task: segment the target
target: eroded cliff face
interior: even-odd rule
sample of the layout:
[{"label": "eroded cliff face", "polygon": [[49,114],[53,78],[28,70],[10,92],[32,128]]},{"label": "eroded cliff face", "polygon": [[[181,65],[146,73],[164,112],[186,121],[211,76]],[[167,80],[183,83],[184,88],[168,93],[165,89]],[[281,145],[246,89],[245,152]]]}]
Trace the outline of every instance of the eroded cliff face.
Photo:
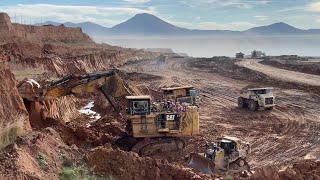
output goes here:
[{"label": "eroded cliff face", "polygon": [[93,43],[89,36],[82,32],[82,28],[72,28],[61,26],[40,26],[24,25],[15,23],[11,23],[10,17],[5,13],[0,13],[0,42],[7,41],[22,41],[45,42],[54,42],[75,43],[79,43],[77,42],[84,43],[82,42],[89,43]]},{"label": "eroded cliff face", "polygon": [[[21,72],[13,74],[20,74],[22,78],[32,73],[27,71],[30,68],[39,68],[36,70],[29,70],[30,71],[42,71],[37,74],[43,75],[47,71],[46,78],[52,77],[50,73],[53,73],[58,76],[61,76],[69,74],[80,74],[107,70],[121,65],[129,61],[133,61],[137,60],[155,58],[160,53],[153,53],[140,50],[128,49],[106,45],[99,45],[94,43],[89,36],[82,32],[81,28],[72,28],[61,26],[34,26],[11,23],[9,16],[4,13],[0,13],[0,52],[4,52],[5,55],[9,57],[10,65],[13,71],[17,70]],[[33,78],[31,75],[26,78]],[[17,76],[16,79],[21,80]]]},{"label": "eroded cliff face", "polygon": [[1,149],[11,143],[19,136],[23,135],[31,129],[30,124],[28,120],[28,114],[25,108],[23,101],[19,95],[18,91],[16,87],[16,82],[14,76],[11,72],[8,65],[6,58],[0,55],[0,90],[1,94],[0,99],[0,149]]},{"label": "eroded cliff face", "polygon": [[63,76],[69,74],[81,74],[100,71],[105,71],[121,65],[129,61],[135,61],[143,59],[149,59],[157,57],[157,53],[152,53],[139,50],[127,49],[105,45],[78,45],[56,44],[49,44],[25,42],[26,43],[9,43],[0,45],[0,51],[3,51],[9,58],[14,71],[16,67],[29,68],[37,68],[41,67],[44,71],[55,73],[58,76]]}]

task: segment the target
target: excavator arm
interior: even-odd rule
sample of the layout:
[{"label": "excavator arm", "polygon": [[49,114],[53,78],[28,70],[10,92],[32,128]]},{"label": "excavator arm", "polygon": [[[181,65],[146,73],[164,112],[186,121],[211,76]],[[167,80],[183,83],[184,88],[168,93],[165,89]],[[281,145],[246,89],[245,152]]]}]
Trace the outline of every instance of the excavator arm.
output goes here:
[{"label": "excavator arm", "polygon": [[139,89],[134,86],[130,85],[121,77],[123,75],[119,70],[115,69],[111,71],[94,73],[81,76],[77,76],[71,75],[72,76],[67,76],[48,85],[42,93],[42,97],[45,99],[49,99],[68,95],[73,94],[80,94],[96,92],[102,92],[108,100],[113,107],[117,113],[120,113],[120,105],[126,105],[126,101],[125,97],[132,95],[140,95],[142,94]]}]

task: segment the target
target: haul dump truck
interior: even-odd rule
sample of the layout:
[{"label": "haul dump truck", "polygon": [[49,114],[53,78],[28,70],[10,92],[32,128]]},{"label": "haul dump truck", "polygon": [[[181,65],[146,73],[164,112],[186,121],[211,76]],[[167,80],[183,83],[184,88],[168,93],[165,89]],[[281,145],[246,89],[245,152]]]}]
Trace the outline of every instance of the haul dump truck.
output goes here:
[{"label": "haul dump truck", "polygon": [[93,92],[102,92],[108,100],[117,113],[125,113],[127,124],[126,130],[128,135],[135,140],[132,150],[141,155],[148,155],[153,154],[159,151],[176,150],[184,148],[184,141],[178,137],[187,136],[191,136],[199,133],[199,111],[198,107],[189,102],[181,103],[164,99],[159,102],[152,102],[150,95],[143,95],[137,87],[126,82],[122,77],[122,73],[118,70],[113,70],[108,72],[102,72],[89,74],[81,76],[68,76],[49,84],[43,89],[31,98],[29,93],[21,92],[22,96],[25,94],[29,95],[22,98],[28,98],[28,101],[38,101],[60,97],[72,94],[81,94]]},{"label": "haul dump truck", "polygon": [[260,108],[264,108],[268,110],[272,110],[275,105],[275,97],[273,94],[273,88],[269,87],[270,88],[250,88],[246,90],[242,91],[240,96],[238,99],[238,106],[241,108],[247,108],[247,107],[252,111],[256,111]]},{"label": "haul dump truck", "polygon": [[157,59],[157,63],[158,65],[162,65],[166,64],[166,62],[168,58],[168,56],[163,54],[162,54],[158,56]]},{"label": "haul dump truck", "polygon": [[220,138],[217,143],[206,143],[205,148],[206,148],[204,153],[193,153],[188,157],[187,162],[189,166],[205,173],[214,173],[218,171],[239,170],[249,169],[248,162],[247,164],[246,159],[251,150],[250,145],[247,143],[241,141],[237,138],[233,137],[229,137],[225,136],[227,137]]},{"label": "haul dump truck", "polygon": [[170,100],[172,100],[181,104],[184,103],[188,103],[194,105],[196,105],[197,101],[198,93],[194,86],[183,86],[182,87],[178,87],[162,88],[163,95],[163,99]]}]

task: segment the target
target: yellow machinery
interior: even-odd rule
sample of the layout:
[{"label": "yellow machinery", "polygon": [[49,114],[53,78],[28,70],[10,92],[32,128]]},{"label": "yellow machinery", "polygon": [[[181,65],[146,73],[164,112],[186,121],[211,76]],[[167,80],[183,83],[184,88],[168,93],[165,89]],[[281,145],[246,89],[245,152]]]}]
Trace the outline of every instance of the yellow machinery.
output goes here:
[{"label": "yellow machinery", "polygon": [[196,89],[192,86],[181,86],[183,87],[178,87],[162,88],[163,95],[163,99],[169,100],[173,100],[180,103],[180,104],[184,103],[188,103],[194,105],[196,104],[197,93]]},{"label": "yellow machinery", "polygon": [[206,148],[205,152],[201,154],[193,153],[189,155],[188,161],[188,165],[193,168],[197,169],[205,173],[213,173],[220,170],[236,170],[240,169],[244,170],[249,168],[248,164],[246,161],[246,159],[251,150],[250,145],[247,143],[241,141],[237,138],[233,137],[227,137],[219,138],[217,144],[211,143],[206,143]]},{"label": "yellow machinery", "polygon": [[[94,73],[82,76],[67,76],[50,84],[39,92],[39,94],[32,99],[28,98],[29,101],[37,101],[55,98],[72,94],[80,94],[94,92],[102,92],[118,114],[125,111],[120,107],[125,107],[127,124],[127,134],[136,141],[131,149],[141,155],[149,155],[161,151],[180,149],[184,148],[184,142],[178,137],[193,135],[199,133],[199,114],[198,107],[189,102],[181,102],[165,99],[161,102],[153,103],[150,96],[142,94],[138,88],[129,84],[122,78],[122,73],[118,70],[112,70],[114,71]],[[190,95],[187,93],[176,95],[179,97]]]},{"label": "yellow machinery", "polygon": [[179,103],[166,101],[158,103],[151,103],[151,96],[126,96],[129,103],[126,117],[128,121],[129,133],[133,138],[154,138],[152,139],[147,139],[133,146],[132,150],[141,155],[150,155],[160,151],[165,151],[185,148],[184,147],[184,142],[178,137],[185,136],[191,136],[199,133],[199,114],[198,107],[193,105],[187,104],[180,105]]}]

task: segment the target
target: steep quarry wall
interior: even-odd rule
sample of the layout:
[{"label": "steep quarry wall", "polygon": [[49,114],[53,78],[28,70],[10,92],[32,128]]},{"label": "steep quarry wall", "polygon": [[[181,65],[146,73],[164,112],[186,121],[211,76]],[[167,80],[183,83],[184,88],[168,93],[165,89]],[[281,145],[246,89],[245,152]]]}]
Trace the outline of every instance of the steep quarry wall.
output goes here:
[{"label": "steep quarry wall", "polygon": [[5,13],[0,13],[0,42],[17,41],[21,41],[44,42],[53,42],[76,43],[80,42],[83,43],[93,43],[89,36],[82,32],[81,28],[72,28],[61,26],[36,26],[26,25],[11,23],[10,17]]},{"label": "steep quarry wall", "polygon": [[20,136],[26,133],[30,129],[30,125],[28,119],[28,115],[27,111],[24,106],[23,102],[17,90],[16,85],[15,79],[13,75],[10,71],[6,58],[0,55],[0,93],[1,91],[0,99],[0,149],[11,143],[15,140],[17,136]]},{"label": "steep quarry wall", "polygon": [[[13,74],[18,75],[17,80],[21,80],[26,77],[29,78],[34,78],[31,73],[38,73],[39,77],[44,77],[42,73],[46,73],[45,78],[52,77],[51,73],[54,73],[58,76],[63,76],[69,74],[80,74],[101,71],[105,71],[114,67],[117,67],[129,61],[134,61],[144,59],[149,59],[157,57],[159,53],[155,52],[146,52],[142,50],[127,49],[105,45],[99,45],[94,43],[89,36],[83,33],[82,32],[81,28],[69,28],[62,26],[34,26],[11,23],[9,16],[4,13],[0,13],[0,51],[5,53],[5,55],[9,57],[11,69],[18,72]],[[40,68],[36,70],[32,70],[29,68]]]},{"label": "steep quarry wall", "polygon": [[6,53],[10,60],[13,71],[15,67],[36,68],[41,67],[46,71],[55,73],[58,76],[63,76],[69,74],[80,74],[101,71],[105,71],[114,67],[117,67],[129,61],[135,61],[143,59],[157,58],[158,53],[147,52],[140,50],[127,49],[105,45],[79,45],[53,44],[34,43],[28,42],[22,43],[9,43],[0,45],[0,50]]}]

